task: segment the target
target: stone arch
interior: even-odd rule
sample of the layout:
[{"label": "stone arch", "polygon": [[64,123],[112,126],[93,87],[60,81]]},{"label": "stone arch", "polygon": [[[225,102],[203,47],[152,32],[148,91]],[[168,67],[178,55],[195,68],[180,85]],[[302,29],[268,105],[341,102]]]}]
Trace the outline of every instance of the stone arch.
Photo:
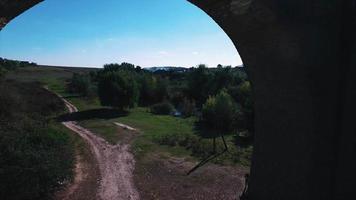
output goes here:
[{"label": "stone arch", "polygon": [[[208,14],[222,27],[237,47],[252,80],[255,99],[255,145],[251,173],[249,192],[250,199],[346,199],[355,195],[356,175],[356,132],[353,114],[356,110],[356,81],[355,54],[356,50],[355,31],[355,0],[329,0],[302,0],[188,0]],[[10,20],[42,0],[0,0],[0,28]]]}]

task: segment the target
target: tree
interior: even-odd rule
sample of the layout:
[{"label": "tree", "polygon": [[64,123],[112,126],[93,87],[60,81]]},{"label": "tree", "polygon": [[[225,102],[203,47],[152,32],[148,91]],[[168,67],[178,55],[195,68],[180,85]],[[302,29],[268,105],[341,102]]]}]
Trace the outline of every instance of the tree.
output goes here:
[{"label": "tree", "polygon": [[210,96],[205,103],[202,108],[202,121],[205,126],[212,129],[220,134],[225,134],[233,128],[234,121],[238,108],[236,104],[230,95],[223,89],[215,96]]},{"label": "tree", "polygon": [[135,71],[136,69],[135,70],[135,65],[134,65],[130,63],[122,62],[124,63],[119,64],[115,63],[107,64],[104,65],[104,70],[105,72],[110,71],[126,70],[127,71]]},{"label": "tree", "polygon": [[168,102],[164,102],[156,104],[155,104],[150,107],[151,113],[159,115],[168,115],[172,113],[174,109],[173,105]]},{"label": "tree", "polygon": [[243,111],[245,118],[244,128],[248,130],[252,136],[254,129],[254,102],[252,94],[252,90],[251,85],[249,81],[244,81],[239,87],[239,95],[240,97],[243,110]]},{"label": "tree", "polygon": [[225,88],[227,88],[234,84],[234,78],[235,74],[234,74],[232,69],[231,66],[228,66],[224,67],[220,65],[221,66],[218,66],[214,74],[214,79],[211,90],[213,90],[215,94],[216,93],[222,89]]},{"label": "tree", "polygon": [[[191,169],[188,173],[189,174],[205,164],[209,161],[225,153],[228,149],[224,136],[224,134],[228,133],[233,127],[235,116],[237,109],[237,107],[234,101],[224,88],[215,96],[210,96],[205,103],[202,108],[202,120],[204,125],[210,129],[214,130],[213,141],[213,152],[202,160],[201,162]],[[220,136],[224,144],[224,148],[221,152],[217,152],[216,143],[215,138]],[[204,136],[210,136],[209,134]]]},{"label": "tree", "polygon": [[91,82],[90,77],[86,74],[82,74],[74,73],[72,78],[68,86],[68,91],[72,93],[76,93],[84,96],[88,96],[90,92],[91,86]]},{"label": "tree", "polygon": [[168,96],[168,83],[169,85],[168,79],[164,78],[159,78],[157,81],[157,86],[155,90],[156,103],[157,102],[161,102],[165,100]]},{"label": "tree", "polygon": [[110,72],[101,73],[99,78],[98,91],[100,101],[103,106],[110,106],[115,107],[121,109],[125,109],[134,107],[138,103],[139,93],[138,85],[134,77],[130,72],[124,71],[114,71],[116,72],[108,71]]},{"label": "tree", "polygon": [[149,74],[144,74],[140,77],[139,82],[140,80],[140,105],[147,106],[147,105],[151,105],[155,103],[157,103],[155,99],[156,99],[156,94],[155,96],[157,85],[157,79],[151,75]]},{"label": "tree", "polygon": [[188,94],[191,98],[195,100],[198,106],[201,106],[208,97],[208,96],[213,94],[211,90],[211,84],[213,80],[213,75],[208,69],[205,65],[199,65],[198,68],[194,68],[190,73],[188,77],[188,86],[187,88]]}]

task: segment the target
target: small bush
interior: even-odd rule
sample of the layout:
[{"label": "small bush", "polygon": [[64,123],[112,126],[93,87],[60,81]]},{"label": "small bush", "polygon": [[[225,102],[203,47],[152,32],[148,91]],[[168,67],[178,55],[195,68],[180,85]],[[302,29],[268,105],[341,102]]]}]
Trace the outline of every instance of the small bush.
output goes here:
[{"label": "small bush", "polygon": [[201,139],[193,146],[192,147],[192,155],[200,158],[204,158],[212,154],[213,152],[213,141],[209,139]]},{"label": "small bush", "polygon": [[168,115],[172,113],[174,109],[173,105],[167,102],[162,102],[164,103],[159,103],[152,106],[151,107],[150,109],[151,113],[161,115]]}]

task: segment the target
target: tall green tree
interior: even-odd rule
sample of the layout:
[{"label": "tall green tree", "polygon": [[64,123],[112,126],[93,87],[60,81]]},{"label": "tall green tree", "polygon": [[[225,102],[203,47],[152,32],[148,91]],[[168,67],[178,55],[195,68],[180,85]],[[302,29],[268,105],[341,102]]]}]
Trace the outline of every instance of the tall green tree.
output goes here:
[{"label": "tall green tree", "polygon": [[156,94],[155,96],[157,85],[157,79],[150,74],[147,73],[142,75],[139,80],[140,84],[140,105],[147,106],[147,105],[151,105],[155,103],[157,103],[156,100]]},{"label": "tall green tree", "polygon": [[231,66],[228,66],[224,67],[220,65],[221,66],[218,66],[214,74],[214,78],[211,90],[215,91],[213,92],[215,93],[219,92],[221,89],[226,88],[234,84],[234,78],[235,74],[234,74],[232,69]]},{"label": "tall green tree", "polygon": [[125,71],[108,71],[110,72],[101,73],[99,79],[98,88],[98,92],[101,104],[104,106],[109,106],[121,109],[125,109],[134,107],[138,102],[139,94],[139,90],[138,85],[132,73]]},{"label": "tall green tree", "polygon": [[187,90],[188,94],[191,98],[195,100],[198,106],[201,106],[204,102],[209,96],[210,95],[212,95],[211,87],[212,85],[211,84],[213,80],[213,75],[210,70],[205,66],[207,65],[199,65],[198,68],[194,68],[190,73],[188,77],[188,85]]},{"label": "tall green tree", "polygon": [[223,89],[215,96],[210,96],[205,103],[202,108],[202,120],[204,125],[208,128],[214,130],[218,134],[224,134],[230,131],[233,127],[236,114],[238,111],[238,107],[235,102],[229,94]]},{"label": "tall green tree", "polygon": [[156,101],[157,102],[161,102],[165,100],[168,96],[168,88],[169,82],[167,78],[158,78],[157,81],[157,86],[155,91]]},{"label": "tall green tree", "polygon": [[249,81],[246,81],[239,85],[239,94],[243,112],[244,114],[244,122],[242,126],[246,129],[249,130],[249,131],[252,135],[254,131],[254,100],[252,94],[252,90],[251,85]]},{"label": "tall green tree", "polygon": [[74,73],[70,82],[68,86],[68,91],[72,93],[76,93],[87,97],[90,92],[91,83],[90,76],[87,74],[82,74]]}]

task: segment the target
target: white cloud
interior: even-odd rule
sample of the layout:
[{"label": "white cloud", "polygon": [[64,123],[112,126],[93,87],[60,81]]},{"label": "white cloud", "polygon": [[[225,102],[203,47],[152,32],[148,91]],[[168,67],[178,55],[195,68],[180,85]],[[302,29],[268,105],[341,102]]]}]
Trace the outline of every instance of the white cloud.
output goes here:
[{"label": "white cloud", "polygon": [[159,51],[158,54],[161,55],[167,55],[170,54],[166,51]]}]

